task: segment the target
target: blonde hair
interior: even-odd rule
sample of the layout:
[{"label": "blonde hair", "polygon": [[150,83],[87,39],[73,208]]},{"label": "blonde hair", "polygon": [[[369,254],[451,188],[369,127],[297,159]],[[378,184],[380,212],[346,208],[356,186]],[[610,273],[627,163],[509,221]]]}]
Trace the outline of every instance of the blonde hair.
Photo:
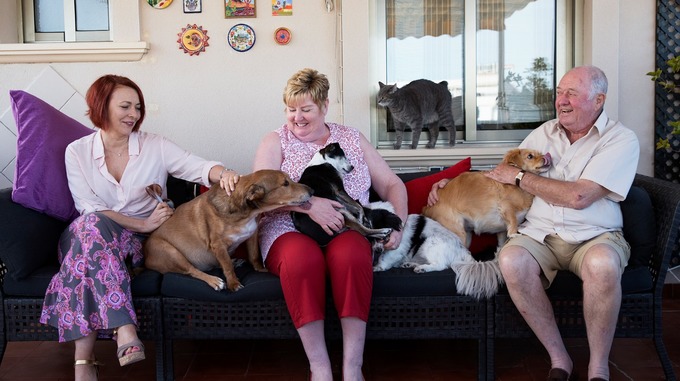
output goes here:
[{"label": "blonde hair", "polygon": [[313,69],[306,68],[294,73],[287,82],[283,95],[284,104],[289,105],[297,102],[307,95],[311,96],[312,101],[322,110],[325,103],[328,98],[329,82],[326,76]]}]

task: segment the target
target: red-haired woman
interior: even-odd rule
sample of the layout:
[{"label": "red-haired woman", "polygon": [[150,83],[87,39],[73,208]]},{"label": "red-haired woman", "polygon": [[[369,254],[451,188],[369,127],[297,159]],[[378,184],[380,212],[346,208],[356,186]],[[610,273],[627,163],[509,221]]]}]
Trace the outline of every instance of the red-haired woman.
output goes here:
[{"label": "red-haired woman", "polygon": [[60,271],[54,276],[47,290],[40,321],[57,328],[60,342],[75,341],[75,380],[92,380],[97,378],[97,363],[94,356],[94,347],[98,334],[113,334],[118,344],[117,354],[121,367],[144,359],[144,347],[136,332],[137,319],[132,302],[130,279],[125,262],[126,258],[131,258],[133,266],[142,264],[142,244],[147,234],[153,231],[173,214],[173,210],[166,202],[157,202],[144,191],[147,186],[153,184],[164,186],[169,175],[206,185],[219,183],[230,194],[240,175],[217,162],[205,160],[188,152],[161,136],[139,131],[145,115],[145,104],[141,89],[131,80],[123,76],[105,75],[94,81],[86,95],[89,117],[97,128],[94,133],[73,142],[67,147],[65,157],[68,182],[77,210],[81,215],[71,223],[60,239],[59,248]]}]

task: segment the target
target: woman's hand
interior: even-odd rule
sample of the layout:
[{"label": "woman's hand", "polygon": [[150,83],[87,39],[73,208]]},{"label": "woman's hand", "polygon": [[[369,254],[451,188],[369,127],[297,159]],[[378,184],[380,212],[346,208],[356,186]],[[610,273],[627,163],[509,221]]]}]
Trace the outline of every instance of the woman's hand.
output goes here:
[{"label": "woman's hand", "polygon": [[388,241],[384,243],[384,249],[387,250],[393,250],[398,248],[401,242],[403,234],[403,231],[399,231],[395,230],[389,235],[389,237]]},{"label": "woman's hand", "polygon": [[443,188],[450,180],[451,179],[443,179],[433,184],[430,192],[428,195],[427,205],[430,206],[434,205],[438,200],[439,199],[438,194],[438,190]]},{"label": "woman's hand", "polygon": [[232,192],[235,190],[235,186],[238,182],[240,178],[240,174],[235,171],[230,169],[225,169],[221,171],[219,183],[221,188],[225,190],[228,196],[231,196]]},{"label": "woman's hand", "polygon": [[149,233],[153,231],[159,227],[159,226],[173,215],[174,211],[167,203],[163,202],[158,204],[150,216],[144,220],[143,226],[140,232],[143,233]]},{"label": "woman's hand", "polygon": [[337,210],[343,207],[342,204],[336,201],[318,197],[312,197],[310,201],[311,207],[306,212],[312,220],[321,226],[328,235],[332,235],[343,228],[345,224],[343,215]]}]

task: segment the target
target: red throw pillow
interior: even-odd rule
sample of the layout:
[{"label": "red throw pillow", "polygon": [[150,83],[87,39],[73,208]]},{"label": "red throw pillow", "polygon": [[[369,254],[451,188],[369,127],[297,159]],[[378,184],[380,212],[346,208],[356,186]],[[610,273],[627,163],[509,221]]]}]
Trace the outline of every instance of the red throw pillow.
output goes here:
[{"label": "red throw pillow", "polygon": [[439,172],[412,180],[405,183],[407,191],[408,203],[408,214],[421,214],[424,206],[426,206],[428,196],[433,184],[444,178],[453,178],[464,172],[470,171],[471,167],[471,158],[468,157],[449,167]]}]

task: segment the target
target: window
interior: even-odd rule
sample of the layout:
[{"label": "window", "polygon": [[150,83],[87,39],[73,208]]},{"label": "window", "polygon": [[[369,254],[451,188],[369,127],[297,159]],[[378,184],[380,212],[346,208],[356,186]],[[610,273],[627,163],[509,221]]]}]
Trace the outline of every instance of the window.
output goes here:
[{"label": "window", "polygon": [[24,42],[57,42],[110,41],[109,14],[109,5],[108,0],[22,0],[24,25]]},{"label": "window", "polygon": [[[377,9],[378,34],[384,35],[384,51],[377,55],[385,63],[379,66],[378,77],[388,84],[396,84],[401,87],[416,79],[429,79],[435,82],[447,81],[453,100],[453,113],[457,129],[456,140],[463,143],[518,142],[541,123],[555,117],[554,106],[554,93],[557,75],[571,57],[566,30],[567,8],[573,2],[565,0],[426,0],[422,1],[400,0],[382,0]],[[391,147],[394,137],[391,121],[384,109],[375,109],[379,147]],[[445,147],[449,134],[442,129],[436,148]],[[420,139],[423,147],[428,138],[424,131]],[[410,133],[405,133],[403,141],[410,141]]]},{"label": "window", "polygon": [[[94,62],[139,61],[149,49],[149,44],[141,40],[140,15],[139,0],[20,0],[2,8],[6,13],[0,13],[0,19],[10,26],[0,31],[0,63],[78,62]],[[19,15],[16,19],[12,19],[12,15]]]}]

